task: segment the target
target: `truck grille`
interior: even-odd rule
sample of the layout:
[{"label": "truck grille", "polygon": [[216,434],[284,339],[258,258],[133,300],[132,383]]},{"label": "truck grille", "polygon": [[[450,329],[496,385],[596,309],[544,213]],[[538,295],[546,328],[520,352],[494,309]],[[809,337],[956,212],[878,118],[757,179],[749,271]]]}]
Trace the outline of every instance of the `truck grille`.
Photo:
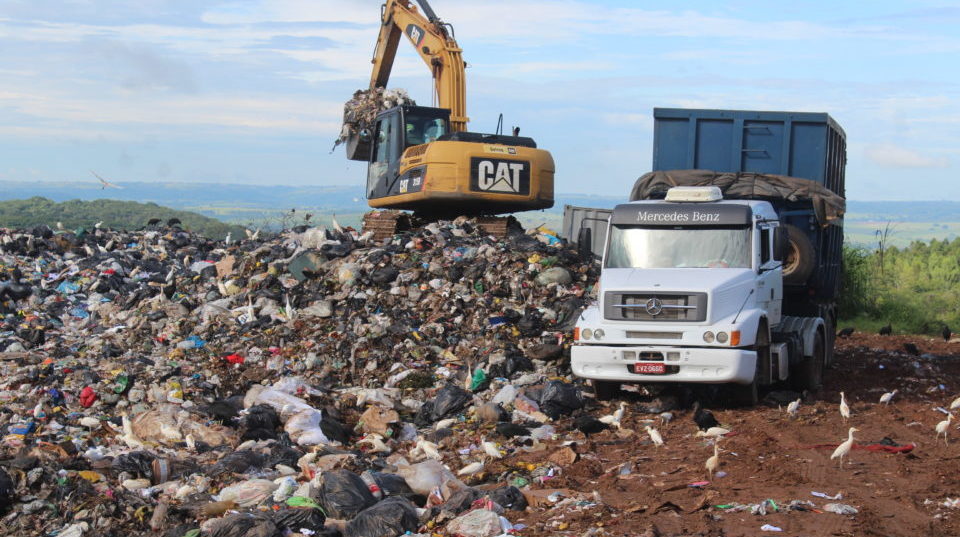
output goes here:
[{"label": "truck grille", "polygon": [[647,292],[606,292],[604,298],[604,318],[610,320],[653,321],[668,321],[697,322],[705,320],[706,315],[707,293],[676,294],[670,294]]}]

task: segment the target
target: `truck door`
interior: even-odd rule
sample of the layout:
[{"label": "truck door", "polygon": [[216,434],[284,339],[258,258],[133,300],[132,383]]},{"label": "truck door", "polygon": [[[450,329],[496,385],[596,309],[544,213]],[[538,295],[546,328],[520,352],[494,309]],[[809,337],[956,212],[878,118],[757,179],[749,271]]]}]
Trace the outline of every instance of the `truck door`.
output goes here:
[{"label": "truck door", "polygon": [[781,263],[774,251],[774,235],[776,226],[769,224],[761,224],[758,229],[759,262],[758,303],[767,313],[768,321],[771,326],[779,324],[781,316],[782,300],[782,272]]}]

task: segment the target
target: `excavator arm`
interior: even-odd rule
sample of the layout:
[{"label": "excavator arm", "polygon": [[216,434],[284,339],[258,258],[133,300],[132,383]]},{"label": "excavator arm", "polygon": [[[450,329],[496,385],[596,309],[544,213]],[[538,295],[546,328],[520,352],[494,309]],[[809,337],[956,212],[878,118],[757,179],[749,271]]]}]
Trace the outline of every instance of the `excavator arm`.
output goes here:
[{"label": "excavator arm", "polygon": [[465,132],[468,119],[466,112],[466,97],[465,66],[462,56],[462,52],[452,34],[452,29],[438,18],[426,0],[416,0],[423,10],[422,15],[409,0],[387,0],[382,9],[382,24],[373,59],[373,68],[369,88],[386,88],[399,44],[401,33],[406,35],[421,58],[432,71],[439,108],[450,109],[450,127],[453,132]]}]

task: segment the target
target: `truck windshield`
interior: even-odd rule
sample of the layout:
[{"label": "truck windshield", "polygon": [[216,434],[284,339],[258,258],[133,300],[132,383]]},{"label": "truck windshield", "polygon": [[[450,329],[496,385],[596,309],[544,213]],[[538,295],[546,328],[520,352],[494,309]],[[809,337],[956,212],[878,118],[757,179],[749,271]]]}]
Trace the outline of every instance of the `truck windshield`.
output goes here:
[{"label": "truck windshield", "polygon": [[610,242],[605,263],[606,268],[751,268],[751,228],[747,226],[727,227],[649,228],[629,226],[611,226]]}]

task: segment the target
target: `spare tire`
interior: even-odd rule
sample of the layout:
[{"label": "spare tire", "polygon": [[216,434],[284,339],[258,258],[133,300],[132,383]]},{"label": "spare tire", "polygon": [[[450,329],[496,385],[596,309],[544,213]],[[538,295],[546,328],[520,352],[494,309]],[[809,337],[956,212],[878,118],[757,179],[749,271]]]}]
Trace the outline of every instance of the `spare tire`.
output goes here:
[{"label": "spare tire", "polygon": [[784,224],[788,237],[787,253],[783,261],[783,280],[785,284],[796,284],[801,285],[806,283],[816,266],[816,254],[812,243],[807,235],[797,227],[789,224]]}]

